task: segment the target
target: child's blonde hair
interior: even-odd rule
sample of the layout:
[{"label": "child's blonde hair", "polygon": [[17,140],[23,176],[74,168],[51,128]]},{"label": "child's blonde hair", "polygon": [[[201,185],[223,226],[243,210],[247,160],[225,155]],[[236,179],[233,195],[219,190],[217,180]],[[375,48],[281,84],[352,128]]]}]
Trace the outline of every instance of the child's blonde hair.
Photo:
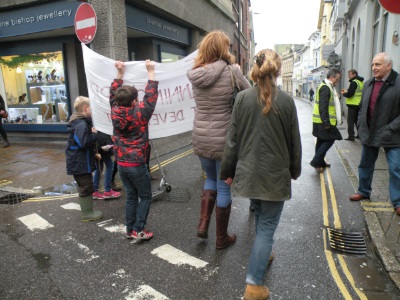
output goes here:
[{"label": "child's blonde hair", "polygon": [[80,96],[79,96],[75,99],[74,104],[74,109],[79,113],[81,113],[83,110],[84,106],[90,106],[90,100],[88,97]]}]

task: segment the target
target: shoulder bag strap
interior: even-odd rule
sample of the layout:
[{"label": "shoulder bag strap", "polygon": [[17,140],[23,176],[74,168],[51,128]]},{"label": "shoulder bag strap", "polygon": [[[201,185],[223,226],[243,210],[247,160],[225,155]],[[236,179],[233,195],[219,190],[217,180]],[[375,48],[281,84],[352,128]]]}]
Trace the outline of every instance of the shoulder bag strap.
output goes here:
[{"label": "shoulder bag strap", "polygon": [[235,87],[239,88],[237,89],[240,90],[237,80],[236,76],[234,72],[235,72],[232,67],[231,65],[228,65],[231,75],[232,88],[234,89]]}]

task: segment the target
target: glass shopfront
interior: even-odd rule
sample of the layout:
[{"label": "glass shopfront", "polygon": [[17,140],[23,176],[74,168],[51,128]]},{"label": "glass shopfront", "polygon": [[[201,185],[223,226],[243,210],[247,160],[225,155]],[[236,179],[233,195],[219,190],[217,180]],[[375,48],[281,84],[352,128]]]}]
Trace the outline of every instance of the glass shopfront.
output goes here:
[{"label": "glass shopfront", "polygon": [[55,52],[47,52],[24,55],[4,56],[0,58],[1,66],[0,73],[0,78],[2,78],[5,92],[5,99],[8,107],[9,117],[3,122],[7,123],[20,124],[35,123],[39,124],[48,123],[66,122],[70,114],[68,104],[69,99],[66,87],[63,56],[60,50]]},{"label": "glass shopfront", "polygon": [[0,92],[6,104],[9,117],[3,120],[5,131],[10,132],[67,132],[67,119],[71,114],[71,101],[76,94],[84,92],[86,84],[81,84],[82,80],[78,80],[84,72],[78,50],[80,45],[74,34],[74,19],[75,13],[80,3],[75,1],[52,0],[54,1],[40,1],[19,6],[11,5],[0,11]]}]

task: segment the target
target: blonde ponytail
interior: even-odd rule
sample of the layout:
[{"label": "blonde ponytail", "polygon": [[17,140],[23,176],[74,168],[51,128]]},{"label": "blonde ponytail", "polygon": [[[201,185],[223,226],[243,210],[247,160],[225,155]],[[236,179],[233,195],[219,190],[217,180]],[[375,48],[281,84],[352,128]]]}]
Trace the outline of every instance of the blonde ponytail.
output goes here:
[{"label": "blonde ponytail", "polygon": [[270,49],[264,49],[257,53],[250,75],[251,79],[258,85],[259,91],[258,101],[260,105],[264,105],[262,112],[265,116],[269,112],[272,106],[273,100],[277,93],[276,79],[280,74],[281,67],[282,61],[278,54],[274,51]]}]

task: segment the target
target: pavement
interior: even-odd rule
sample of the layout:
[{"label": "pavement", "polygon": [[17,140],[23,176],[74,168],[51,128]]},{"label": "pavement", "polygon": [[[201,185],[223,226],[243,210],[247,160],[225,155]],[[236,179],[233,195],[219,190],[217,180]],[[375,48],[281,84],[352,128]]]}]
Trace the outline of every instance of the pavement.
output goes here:
[{"label": "pavement", "polygon": [[[370,200],[360,201],[360,204],[364,210],[364,214],[370,238],[375,251],[382,263],[388,275],[400,291],[400,217],[395,213],[389,197],[389,172],[385,154],[382,147],[376,162],[372,187],[373,188]],[[343,140],[336,141],[334,145],[348,174],[350,180],[356,193],[358,186],[358,166],[360,161],[362,148],[361,142],[357,139],[354,141],[348,141],[344,139],[348,137],[347,128],[347,120],[343,116],[343,124],[338,128],[342,135]],[[311,106],[314,104],[305,98],[295,98],[307,102]]]},{"label": "pavement", "polygon": [[[385,155],[382,149],[376,163],[373,182],[373,190],[370,201],[363,201],[354,204],[363,206],[367,228],[372,244],[388,275],[400,291],[400,217],[395,214],[390,201],[388,188],[389,184],[388,171]],[[3,189],[2,185],[6,184],[1,178],[11,178],[15,180],[14,185],[31,189],[35,186],[40,186],[53,181],[54,185],[72,181],[72,177],[65,174],[65,163],[59,159],[60,165],[55,165],[52,158],[64,154],[65,141],[38,142],[14,141],[10,138],[11,148],[1,149],[0,162],[0,193]],[[358,185],[358,165],[360,160],[362,146],[359,140],[351,141],[336,141],[334,145],[344,165],[356,193]],[[153,140],[154,147],[152,152],[150,165],[156,165],[155,150],[160,158],[173,151],[191,144],[191,131],[180,135]],[[44,177],[45,182],[35,182],[33,171],[29,171],[29,164],[42,166],[40,172],[46,173],[49,168],[59,169],[60,176],[48,178]],[[347,125],[345,117],[344,122],[339,128],[344,139],[347,137]],[[296,98],[311,104],[307,98]],[[26,176],[32,176],[31,180],[26,180]],[[25,177],[19,176],[25,173]],[[21,167],[16,169],[16,165]]]}]

